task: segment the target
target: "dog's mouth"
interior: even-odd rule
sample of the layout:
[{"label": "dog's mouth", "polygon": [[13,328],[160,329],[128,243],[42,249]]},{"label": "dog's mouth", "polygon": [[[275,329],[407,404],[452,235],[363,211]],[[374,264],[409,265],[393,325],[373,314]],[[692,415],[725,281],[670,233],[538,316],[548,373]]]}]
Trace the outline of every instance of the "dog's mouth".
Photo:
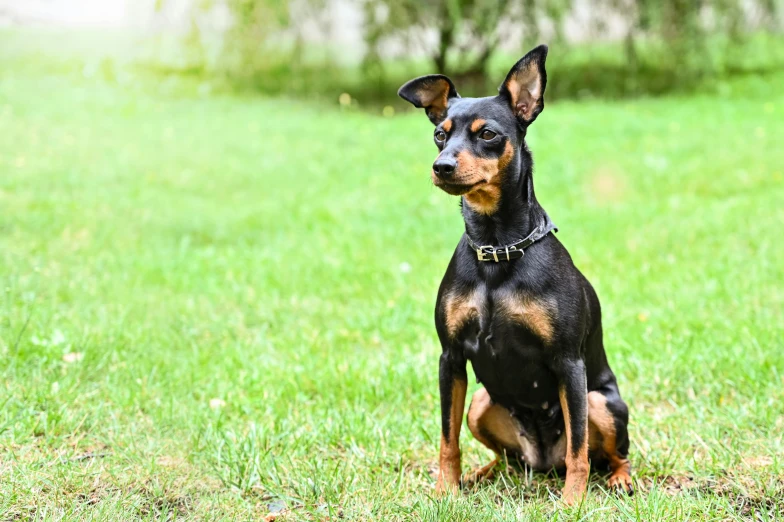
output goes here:
[{"label": "dog's mouth", "polygon": [[484,179],[477,182],[468,184],[447,182],[437,178],[434,181],[434,185],[451,195],[463,195],[469,193],[476,187],[487,183]]}]

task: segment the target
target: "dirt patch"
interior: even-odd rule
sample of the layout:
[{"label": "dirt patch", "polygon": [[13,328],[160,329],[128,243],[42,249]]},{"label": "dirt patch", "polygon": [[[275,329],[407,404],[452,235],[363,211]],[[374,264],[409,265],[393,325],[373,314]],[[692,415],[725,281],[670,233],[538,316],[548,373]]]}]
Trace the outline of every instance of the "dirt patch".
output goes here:
[{"label": "dirt patch", "polygon": [[685,475],[669,475],[654,477],[643,477],[635,480],[638,488],[646,492],[657,489],[671,496],[679,495],[699,487],[698,483],[693,476],[684,474]]},{"label": "dirt patch", "polygon": [[771,469],[773,461],[770,457],[762,456],[744,457],[738,467],[720,471],[714,478],[706,479],[703,490],[705,494],[710,494],[728,499],[738,510],[743,516],[755,516],[759,518],[761,514],[774,517],[784,517],[784,472],[773,473]]},{"label": "dirt patch", "polygon": [[780,517],[784,516],[784,483],[780,482],[771,490],[762,491],[758,488],[750,489],[740,486],[734,481],[725,480],[721,477],[714,480],[705,480],[699,489],[702,494],[726,498],[743,516],[756,516],[766,520],[771,516]]},{"label": "dirt patch", "polygon": [[209,501],[222,492],[220,484],[206,477],[204,471],[197,468],[180,456],[160,455],[155,459],[156,466],[150,467],[149,462],[129,461],[119,452],[104,443],[74,440],[55,448],[40,445],[15,446],[0,454],[0,477],[6,483],[15,483],[14,488],[19,494],[18,502],[0,518],[4,520],[31,520],[45,512],[63,512],[78,517],[89,513],[102,505],[113,506],[137,518],[161,520],[176,520],[187,518],[197,511],[203,500]]},{"label": "dirt patch", "polygon": [[[728,500],[742,516],[766,520],[770,517],[784,517],[784,477],[769,474],[762,479],[750,472],[748,468],[742,466],[735,469],[718,471],[713,477],[696,478],[690,475],[669,475],[653,478],[643,477],[637,481],[641,489],[648,491],[656,489],[672,496],[698,494],[708,497],[720,497]],[[772,460],[764,458],[743,459],[744,465],[750,462],[765,467],[772,465]]]},{"label": "dirt patch", "polygon": [[110,477],[104,476],[94,481],[89,490],[68,485],[57,491],[44,487],[36,490],[37,496],[53,499],[53,503],[35,501],[31,498],[25,505],[18,505],[10,512],[5,514],[12,520],[27,520],[36,518],[41,510],[50,511],[59,507],[71,509],[77,508],[74,512],[88,513],[101,503],[109,501],[123,506],[140,517],[158,520],[179,520],[187,517],[193,510],[198,497],[206,492],[178,487],[175,480],[170,487],[162,489],[149,483],[135,486],[119,487],[109,481]]},{"label": "dirt patch", "polygon": [[194,496],[190,494],[183,494],[167,492],[162,495],[156,494],[154,492],[142,490],[136,494],[140,501],[136,508],[137,513],[146,518],[152,518],[156,520],[175,520],[186,517],[193,509],[195,502]]}]

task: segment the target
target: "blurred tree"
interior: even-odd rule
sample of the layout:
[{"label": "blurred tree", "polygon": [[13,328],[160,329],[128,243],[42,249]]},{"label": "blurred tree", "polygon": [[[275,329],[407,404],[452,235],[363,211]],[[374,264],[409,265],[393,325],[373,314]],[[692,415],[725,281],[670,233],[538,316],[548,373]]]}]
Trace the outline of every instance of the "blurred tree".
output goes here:
[{"label": "blurred tree", "polygon": [[[563,19],[571,7],[571,0],[436,0],[424,2],[417,0],[364,0],[366,44],[368,49],[364,63],[365,69],[384,74],[381,59],[383,46],[395,45],[428,57],[438,73],[450,75],[468,91],[485,90],[488,79],[488,66],[500,43],[512,40],[521,26],[529,45],[533,45],[538,38],[540,24]],[[560,36],[560,24],[555,23],[555,37]]]},{"label": "blurred tree", "polygon": [[[547,28],[547,40],[564,40],[564,24],[577,7],[590,8],[591,15],[582,31],[604,40],[607,19],[611,16],[620,20],[627,28],[624,46],[628,66],[633,69],[639,64],[638,43],[654,44],[666,50],[671,63],[683,65],[687,70],[701,70],[713,63],[705,47],[706,37],[718,33],[736,42],[755,25],[772,29],[776,28],[777,0],[583,0],[433,0],[425,2],[417,0],[363,0],[366,19],[365,34],[368,50],[366,61],[372,62],[381,60],[383,47],[395,42],[404,48],[430,57],[436,71],[457,76],[483,76],[493,53],[501,41],[509,41],[511,35],[521,32],[527,46],[535,45],[542,36],[542,27]],[[753,9],[757,12],[753,16],[748,13]]]},{"label": "blurred tree", "polygon": [[[305,46],[303,37],[305,23],[323,13],[327,0],[193,0],[189,5],[189,24],[191,29],[185,38],[186,47],[193,54],[195,48],[202,61],[206,61],[209,54],[216,56],[214,67],[231,75],[251,75],[283,62],[293,66],[301,60]],[[230,21],[227,27],[219,30],[211,30],[211,18],[218,18],[217,13],[222,10],[228,13]],[[177,0],[156,0],[155,9],[159,12],[164,11],[169,4],[176,4]],[[204,51],[205,44],[214,52],[208,53]],[[209,64],[199,64],[203,67]]]},{"label": "blurred tree", "polygon": [[440,0],[423,2],[419,0],[364,0],[365,34],[367,46],[366,63],[381,61],[383,46],[396,44],[407,50],[422,52],[430,58],[436,71],[469,81],[485,77],[489,60],[503,37],[505,24],[519,22],[522,4],[536,4],[536,0],[511,1],[497,0]]},{"label": "blurred tree", "polygon": [[[541,42],[559,43],[559,86],[556,95],[659,93],[692,84],[707,74],[722,73],[732,67],[756,67],[741,42],[755,31],[781,32],[783,0],[259,0],[191,0],[192,31],[186,42],[194,62],[201,59],[200,70],[219,70],[231,77],[248,79],[253,86],[268,92],[285,92],[293,95],[318,92],[335,96],[349,90],[363,98],[386,97],[393,90],[391,84],[403,78],[389,78],[389,61],[423,58],[431,63],[425,70],[448,74],[458,81],[464,94],[483,92],[498,81],[499,71],[488,72],[500,47],[518,54]],[[341,28],[339,15],[352,7],[363,14],[362,33],[366,46],[361,68],[361,79],[334,66],[330,58],[345,51],[328,46],[333,33],[323,28]],[[227,14],[228,24],[209,35],[209,21],[217,11]],[[159,9],[182,0],[157,0]],[[575,44],[574,58],[565,59],[570,42]],[[308,31],[320,32],[315,38]]]},{"label": "blurred tree", "polygon": [[[285,0],[223,0],[230,11],[233,18],[233,23],[223,37],[223,64],[230,69],[250,68],[252,70],[264,65],[264,46],[272,35],[291,25],[291,20],[289,14],[289,2]],[[213,4],[216,0],[201,0],[205,4]]]}]

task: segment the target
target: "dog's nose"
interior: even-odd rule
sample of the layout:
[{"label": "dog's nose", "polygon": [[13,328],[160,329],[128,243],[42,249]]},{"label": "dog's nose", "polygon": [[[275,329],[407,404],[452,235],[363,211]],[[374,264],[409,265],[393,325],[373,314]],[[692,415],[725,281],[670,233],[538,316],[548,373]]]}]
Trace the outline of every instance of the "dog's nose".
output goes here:
[{"label": "dog's nose", "polygon": [[450,179],[454,174],[456,166],[456,162],[454,160],[446,159],[439,159],[433,164],[433,170],[437,177],[446,180]]}]

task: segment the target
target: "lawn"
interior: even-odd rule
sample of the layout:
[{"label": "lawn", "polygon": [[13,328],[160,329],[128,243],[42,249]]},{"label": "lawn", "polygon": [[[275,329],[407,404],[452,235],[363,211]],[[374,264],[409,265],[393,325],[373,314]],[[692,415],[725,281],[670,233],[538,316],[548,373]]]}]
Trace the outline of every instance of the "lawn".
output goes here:
[{"label": "lawn", "polygon": [[[465,489],[458,499],[433,498],[439,437],[437,370],[440,351],[432,320],[437,285],[463,228],[456,200],[430,186],[428,170],[435,153],[429,121],[419,112],[382,116],[311,102],[222,94],[167,78],[150,83],[101,63],[95,68],[59,68],[33,58],[0,62],[0,498],[0,520],[151,519],[218,520],[514,520],[518,519],[765,520],[784,517],[784,240],[784,94],[675,97],[618,102],[582,101],[550,103],[530,131],[538,197],[560,228],[559,237],[597,290],[603,304],[607,353],[631,412],[631,456],[638,493],[630,499],[609,494],[602,475],[593,475],[586,502],[568,510],[557,501],[562,478],[507,469],[493,481]],[[484,463],[492,456],[462,430],[464,470]]]}]

